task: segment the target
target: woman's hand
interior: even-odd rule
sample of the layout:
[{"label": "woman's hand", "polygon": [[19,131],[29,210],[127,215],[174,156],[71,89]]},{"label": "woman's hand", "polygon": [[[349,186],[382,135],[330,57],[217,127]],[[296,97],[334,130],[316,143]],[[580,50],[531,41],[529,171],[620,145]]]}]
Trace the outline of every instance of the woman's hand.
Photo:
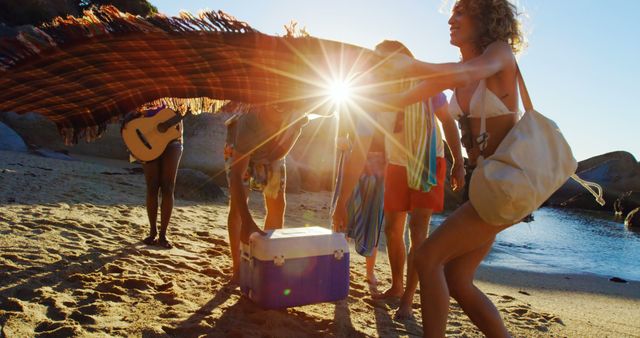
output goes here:
[{"label": "woman's hand", "polygon": [[128,112],[124,117],[121,124],[121,130],[125,128],[127,123],[141,115],[139,112]]},{"label": "woman's hand", "polygon": [[465,184],[466,184],[465,179],[466,172],[462,163],[458,162],[456,162],[453,166],[451,170],[451,186],[454,191],[458,191],[464,188]]},{"label": "woman's hand", "polygon": [[346,232],[346,228],[348,220],[347,213],[347,209],[346,204],[338,200],[334,211],[332,215],[333,231],[336,232]]},{"label": "woman's hand", "polygon": [[412,67],[416,61],[412,58],[407,55],[400,53],[395,53],[397,54],[390,55],[385,62],[385,66],[391,68],[389,69],[399,77],[410,77],[409,71]]}]

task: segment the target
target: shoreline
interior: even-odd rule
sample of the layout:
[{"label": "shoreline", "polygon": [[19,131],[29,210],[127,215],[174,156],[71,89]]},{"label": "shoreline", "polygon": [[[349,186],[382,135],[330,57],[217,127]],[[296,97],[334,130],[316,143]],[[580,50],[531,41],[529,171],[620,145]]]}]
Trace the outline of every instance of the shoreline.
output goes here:
[{"label": "shoreline", "polygon": [[582,274],[556,274],[524,271],[505,268],[480,266],[475,279],[480,288],[489,292],[498,291],[529,303],[534,307],[554,312],[564,322],[563,334],[570,336],[585,336],[581,328],[589,327],[589,336],[620,336],[635,337],[640,336],[640,322],[636,319],[640,318],[640,282],[632,281],[625,283],[615,283],[602,276]]}]

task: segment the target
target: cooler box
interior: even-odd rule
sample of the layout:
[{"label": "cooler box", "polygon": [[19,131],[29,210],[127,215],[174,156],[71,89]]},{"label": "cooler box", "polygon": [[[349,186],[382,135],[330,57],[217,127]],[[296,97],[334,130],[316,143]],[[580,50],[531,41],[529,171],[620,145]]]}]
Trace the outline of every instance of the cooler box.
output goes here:
[{"label": "cooler box", "polygon": [[266,236],[262,236],[257,233],[251,235],[249,245],[241,244],[240,286],[241,292],[263,308],[270,309],[278,309],[315,303],[335,301],[346,298],[349,290],[349,248],[344,235],[321,227],[306,227],[282,229],[268,231]]}]

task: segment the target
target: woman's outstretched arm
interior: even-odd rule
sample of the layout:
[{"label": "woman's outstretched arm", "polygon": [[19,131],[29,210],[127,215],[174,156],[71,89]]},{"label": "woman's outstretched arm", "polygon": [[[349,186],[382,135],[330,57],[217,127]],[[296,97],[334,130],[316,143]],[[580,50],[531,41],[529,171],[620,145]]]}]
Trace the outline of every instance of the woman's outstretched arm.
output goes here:
[{"label": "woman's outstretched arm", "polygon": [[514,63],[514,57],[511,47],[505,42],[498,42],[490,44],[483,54],[465,63],[448,63],[438,64],[423,62],[404,56],[397,56],[389,60],[390,65],[397,70],[400,78],[423,80],[420,84],[406,91],[398,93],[374,95],[370,98],[363,99],[358,102],[365,111],[397,111],[413,103],[426,100],[444,90],[465,86],[477,81],[493,76]]}]

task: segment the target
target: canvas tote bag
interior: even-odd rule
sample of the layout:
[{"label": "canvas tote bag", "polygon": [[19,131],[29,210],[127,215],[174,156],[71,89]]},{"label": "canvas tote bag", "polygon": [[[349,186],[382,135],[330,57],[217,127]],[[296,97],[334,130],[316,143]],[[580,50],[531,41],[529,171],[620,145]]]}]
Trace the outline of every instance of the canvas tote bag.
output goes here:
[{"label": "canvas tote bag", "polygon": [[[469,193],[470,202],[483,220],[494,225],[509,225],[518,222],[538,208],[571,177],[588,189],[600,204],[604,205],[601,188],[596,184],[581,180],[575,173],[577,164],[570,147],[555,123],[534,109],[521,73],[518,67],[517,76],[520,94],[525,111],[523,116],[500,143],[494,154],[485,159],[479,158],[477,167],[474,171],[470,182]],[[486,145],[486,115],[484,101],[481,105],[481,134],[478,141],[482,151]],[[486,87],[485,79],[479,85]],[[483,95],[486,94],[486,88],[481,88]],[[597,194],[591,187],[598,189]]]}]

